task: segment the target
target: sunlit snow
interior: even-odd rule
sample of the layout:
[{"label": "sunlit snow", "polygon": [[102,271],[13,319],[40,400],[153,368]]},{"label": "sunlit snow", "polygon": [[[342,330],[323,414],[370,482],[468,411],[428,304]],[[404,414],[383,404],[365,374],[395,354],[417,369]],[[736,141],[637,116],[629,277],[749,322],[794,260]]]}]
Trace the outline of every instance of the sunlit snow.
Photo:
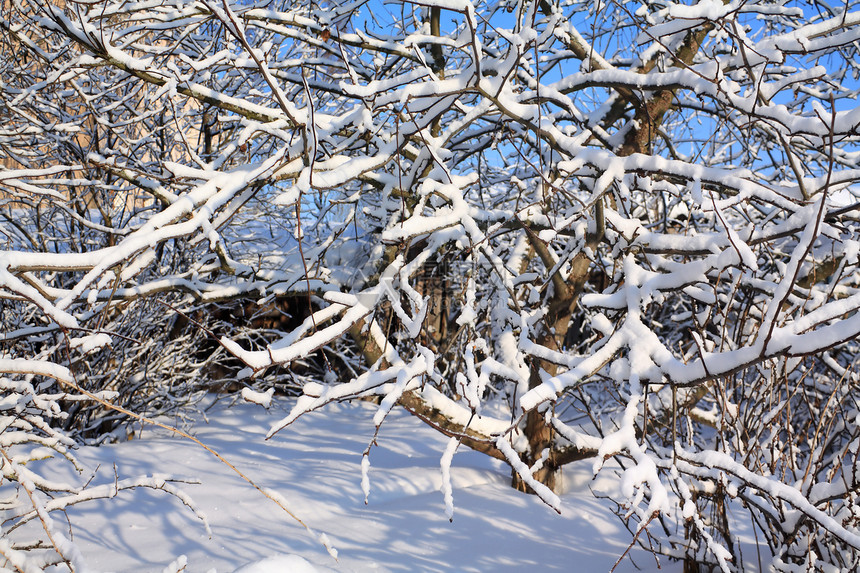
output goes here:
[{"label": "sunlit snow", "polygon": [[[97,472],[92,484],[114,482],[114,463],[120,478],[162,472],[200,480],[200,485],[180,484],[212,527],[211,539],[196,516],[172,496],[148,490],[127,491],[112,499],[87,502],[68,509],[73,538],[91,571],[135,572],[174,571],[181,555],[186,557],[186,571],[261,573],[286,570],[294,573],[340,571],[609,571],[633,538],[611,511],[611,502],[594,498],[589,488],[599,491],[613,487],[604,476],[592,481],[589,462],[568,466],[560,516],[535,497],[512,490],[508,466],[461,446],[448,470],[454,505],[453,521],[449,521],[439,464],[448,440],[402,410],[392,410],[371,453],[370,492],[366,506],[360,482],[362,453],[373,436],[372,405],[361,403],[330,406],[329,415],[303,417],[268,441],[263,439],[270,425],[289,410],[292,401],[276,398],[268,411],[257,405],[224,399],[196,418],[191,432],[266,489],[283,496],[291,510],[317,534],[311,534],[199,446],[161,430],[143,428],[130,441],[99,447],[82,447],[76,454],[88,472]],[[615,571],[657,571],[655,557],[635,547]],[[57,478],[86,481],[88,474],[75,478],[73,469],[64,461],[47,461]],[[335,562],[318,539],[324,532],[339,553]],[[662,571],[680,571],[680,565],[661,558]]]}]

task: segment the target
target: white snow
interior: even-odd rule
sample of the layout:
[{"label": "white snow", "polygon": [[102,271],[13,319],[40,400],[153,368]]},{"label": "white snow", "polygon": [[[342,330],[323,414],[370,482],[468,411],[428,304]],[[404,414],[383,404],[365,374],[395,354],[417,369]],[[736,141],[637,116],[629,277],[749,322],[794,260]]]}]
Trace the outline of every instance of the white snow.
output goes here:
[{"label": "white snow", "polygon": [[297,555],[278,555],[253,562],[236,569],[234,573],[320,573],[327,570],[317,567],[313,565],[303,558]]},{"label": "white snow", "polygon": [[69,345],[73,348],[79,348],[83,354],[86,354],[104,347],[105,346],[110,346],[112,342],[110,336],[104,333],[99,333],[77,338],[72,338]]},{"label": "white snow", "polygon": [[260,405],[266,408],[270,406],[274,392],[274,388],[270,388],[265,392],[258,392],[246,387],[247,388],[242,388],[241,395],[244,401]]},{"label": "white snow", "polygon": [[[196,516],[172,496],[148,490],[127,491],[110,500],[94,500],[66,509],[73,528],[70,536],[64,518],[54,524],[76,544],[90,571],[129,573],[177,570],[185,555],[187,572],[216,573],[418,571],[572,571],[609,571],[630,543],[631,535],[610,511],[610,504],[595,498],[590,490],[609,491],[613,482],[602,474],[593,480],[589,462],[567,466],[560,516],[535,497],[511,489],[508,466],[461,446],[453,460],[442,458],[450,441],[400,409],[391,410],[370,453],[372,494],[365,505],[361,485],[361,455],[374,435],[372,417],[375,406],[366,402],[332,405],[321,415],[304,416],[269,441],[263,439],[270,425],[292,407],[293,400],[274,398],[270,411],[240,401],[230,407],[224,399],[198,418],[191,432],[269,491],[277,492],[312,531],[306,530],[198,445],[146,427],[134,440],[118,444],[78,449],[77,458],[87,469],[81,477],[63,460],[44,460],[60,478],[84,482],[95,470],[93,485],[114,483],[114,462],[120,477],[167,472],[200,480],[200,485],[178,484],[210,522],[211,537]],[[615,571],[657,571],[656,558],[635,547]],[[661,572],[680,572],[680,565],[661,558]],[[333,560],[321,540],[325,536],[340,555]],[[449,522],[447,497],[453,490],[454,520]],[[445,495],[440,462],[449,465]]]}]

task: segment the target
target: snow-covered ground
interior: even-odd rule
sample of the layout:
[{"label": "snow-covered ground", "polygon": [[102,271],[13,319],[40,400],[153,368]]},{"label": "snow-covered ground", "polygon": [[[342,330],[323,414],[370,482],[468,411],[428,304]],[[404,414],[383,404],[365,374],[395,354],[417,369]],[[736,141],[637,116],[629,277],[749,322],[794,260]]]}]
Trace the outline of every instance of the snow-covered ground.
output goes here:
[{"label": "snow-covered ground", "polygon": [[[304,418],[266,442],[263,438],[272,423],[284,415],[291,402],[275,399],[269,412],[256,404],[219,402],[195,422],[191,432],[260,484],[287,499],[289,509],[318,534],[326,533],[339,554],[336,562],[323,545],[283,511],[199,446],[160,430],[144,429],[141,436],[121,444],[81,448],[76,455],[85,466],[99,469],[93,483],[114,481],[114,463],[120,478],[157,473],[197,478],[200,485],[179,484],[206,516],[213,532],[210,538],[200,520],[175,497],[145,489],[121,494],[115,499],[89,502],[68,510],[74,540],[92,571],[141,572],[160,571],[184,554],[188,572],[230,572],[244,566],[241,573],[327,571],[563,571],[588,572],[609,571],[630,543],[631,536],[609,509],[608,502],[595,499],[588,488],[610,487],[606,478],[591,479],[590,462],[566,467],[567,491],[561,516],[533,497],[510,489],[508,467],[464,447],[455,454],[451,471],[455,509],[453,522],[446,517],[438,464],[447,440],[401,410],[392,412],[371,455],[371,491],[367,506],[361,488],[360,456],[373,436],[372,405],[364,403],[338,405]],[[655,557],[635,547],[615,571],[657,571]],[[57,478],[74,479],[67,463],[51,460]],[[662,571],[680,571],[680,565],[661,559]]]}]

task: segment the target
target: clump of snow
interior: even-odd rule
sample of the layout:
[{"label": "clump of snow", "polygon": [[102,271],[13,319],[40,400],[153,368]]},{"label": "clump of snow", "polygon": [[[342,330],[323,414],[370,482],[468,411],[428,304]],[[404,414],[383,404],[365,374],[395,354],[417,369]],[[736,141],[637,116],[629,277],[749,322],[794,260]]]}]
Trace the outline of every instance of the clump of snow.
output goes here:
[{"label": "clump of snow", "polygon": [[325,386],[319,383],[315,382],[307,382],[303,387],[303,391],[304,395],[315,398],[319,397],[323,394],[325,390]]},{"label": "clump of snow", "polygon": [[110,346],[112,341],[110,335],[103,333],[99,333],[77,338],[72,338],[70,341],[71,348],[80,348],[82,353],[86,354],[100,349],[106,346]]},{"label": "clump of snow", "polygon": [[162,573],[179,573],[186,570],[185,569],[187,566],[187,558],[185,555],[181,555],[167,566],[163,569]]},{"label": "clump of snow", "polygon": [[255,391],[250,388],[244,387],[241,392],[242,397],[245,401],[263,406],[265,408],[269,408],[274,394],[274,388],[270,388],[264,392]]},{"label": "clump of snow", "polygon": [[284,206],[290,206],[295,204],[299,200],[300,196],[299,190],[294,187],[276,197],[273,202],[275,205]]},{"label": "clump of snow", "polygon": [[450,479],[450,470],[453,457],[459,444],[458,438],[451,438],[448,443],[440,462],[442,474],[442,479],[441,490],[443,494],[445,505],[445,513],[449,520],[453,522],[454,510],[453,494]]}]

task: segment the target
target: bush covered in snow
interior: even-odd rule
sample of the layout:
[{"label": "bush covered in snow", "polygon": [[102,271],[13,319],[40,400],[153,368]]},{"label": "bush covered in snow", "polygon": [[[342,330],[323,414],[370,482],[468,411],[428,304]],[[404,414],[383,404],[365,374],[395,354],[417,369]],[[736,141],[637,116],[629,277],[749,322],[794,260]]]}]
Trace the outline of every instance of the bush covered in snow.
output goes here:
[{"label": "bush covered in snow", "polygon": [[[460,444],[503,460],[511,466],[513,484],[558,509],[561,467],[572,460],[619,461],[619,512],[643,543],[647,527],[658,552],[731,570],[742,568],[726,507],[735,500],[747,509],[778,570],[814,567],[851,570],[860,566],[857,355],[859,312],[857,40],[860,12],[852,0],[835,7],[819,2],[594,3],[577,0],[276,3],[174,0],[152,3],[10,0],[0,13],[0,40],[12,57],[0,61],[0,234],[0,300],[4,331],[0,367],[4,388],[3,479],[17,485],[19,494],[6,511],[21,512],[22,492],[49,491],[47,484],[24,476],[20,451],[47,445],[64,454],[74,437],[94,437],[116,429],[121,415],[163,413],[207,386],[207,377],[226,375],[231,389],[303,386],[303,395],[270,435],[329,402],[362,397],[378,400],[377,425],[399,404],[451,439],[441,456],[443,475]],[[256,321],[235,315],[216,329],[214,304],[262,308],[284,297],[303,302],[291,321]],[[40,545],[73,562],[59,534],[47,525]],[[52,510],[30,495],[36,513]]]}]

